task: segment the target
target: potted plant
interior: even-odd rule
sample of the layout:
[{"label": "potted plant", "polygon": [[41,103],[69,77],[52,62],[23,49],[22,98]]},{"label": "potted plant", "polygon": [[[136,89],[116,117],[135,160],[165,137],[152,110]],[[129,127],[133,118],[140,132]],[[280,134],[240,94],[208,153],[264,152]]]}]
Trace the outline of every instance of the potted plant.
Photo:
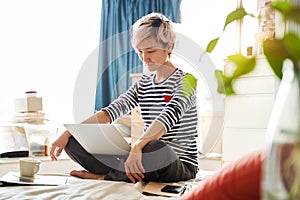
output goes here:
[{"label": "potted plant", "polygon": [[[265,163],[263,181],[263,199],[300,199],[300,37],[300,33],[287,27],[291,24],[295,24],[300,27],[300,5],[297,5],[282,1],[273,1],[271,7],[277,13],[281,15],[285,29],[283,36],[279,38],[274,38],[263,40],[263,49],[264,55],[275,74],[281,81],[268,127],[267,132],[267,157]],[[233,84],[239,77],[252,71],[256,65],[256,56],[244,56],[240,54],[228,55],[228,60],[235,64],[235,69],[232,74],[226,75],[220,70],[216,70],[215,74],[218,81],[218,92],[227,95],[235,95]],[[242,19],[246,16],[254,17],[254,15],[246,12],[245,8],[239,7],[227,16],[223,30],[224,32],[228,24]],[[218,43],[219,37],[210,41],[205,52],[211,53]]]}]

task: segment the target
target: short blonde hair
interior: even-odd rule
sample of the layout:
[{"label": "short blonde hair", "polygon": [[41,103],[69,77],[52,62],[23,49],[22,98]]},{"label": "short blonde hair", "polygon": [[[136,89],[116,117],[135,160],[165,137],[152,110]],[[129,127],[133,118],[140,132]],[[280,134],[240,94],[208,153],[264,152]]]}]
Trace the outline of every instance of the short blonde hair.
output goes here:
[{"label": "short blonde hair", "polygon": [[142,41],[147,38],[152,37],[154,37],[158,43],[161,43],[165,48],[167,45],[171,45],[173,49],[175,43],[176,35],[173,29],[173,25],[172,21],[167,18],[167,17],[160,13],[152,13],[143,17],[138,20],[133,24],[132,29],[131,43],[134,49],[137,49],[137,45]]}]

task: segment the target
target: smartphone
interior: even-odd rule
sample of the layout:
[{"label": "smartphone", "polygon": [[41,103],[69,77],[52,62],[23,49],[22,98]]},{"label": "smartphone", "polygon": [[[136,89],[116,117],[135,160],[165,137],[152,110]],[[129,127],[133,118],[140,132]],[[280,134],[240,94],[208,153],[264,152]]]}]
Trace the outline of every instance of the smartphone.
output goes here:
[{"label": "smartphone", "polygon": [[161,192],[175,193],[176,194],[180,193],[184,190],[184,186],[183,186],[168,185],[164,186],[161,190]]}]

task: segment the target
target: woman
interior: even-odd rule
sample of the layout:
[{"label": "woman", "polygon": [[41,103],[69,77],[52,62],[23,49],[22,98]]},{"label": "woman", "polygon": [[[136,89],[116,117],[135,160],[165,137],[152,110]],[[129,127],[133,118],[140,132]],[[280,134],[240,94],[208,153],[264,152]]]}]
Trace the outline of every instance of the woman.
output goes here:
[{"label": "woman", "polygon": [[198,170],[196,137],[197,137],[196,80],[192,75],[186,73],[174,66],[170,59],[176,37],[172,27],[172,22],[163,15],[159,13],[153,13],[147,15],[140,19],[133,25],[132,34],[132,45],[143,63],[151,73],[151,75],[145,75],[126,92],[108,106],[81,123],[110,123],[128,113],[136,107],[139,106],[141,110],[141,114],[145,125],[143,134],[132,144],[130,153],[124,157],[111,155],[92,155],[86,152],[67,130],[54,142],[50,153],[53,160],[56,160],[64,148],[69,156],[84,167],[88,171],[72,171],[70,175],[82,178],[113,180],[118,180],[130,182],[143,181],[155,181],[170,182],[186,180],[194,178]]}]

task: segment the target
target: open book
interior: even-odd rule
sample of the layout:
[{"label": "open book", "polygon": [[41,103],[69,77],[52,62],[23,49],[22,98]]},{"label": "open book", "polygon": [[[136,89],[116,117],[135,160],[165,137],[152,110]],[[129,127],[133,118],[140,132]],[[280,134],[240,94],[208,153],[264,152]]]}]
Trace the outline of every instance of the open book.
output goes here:
[{"label": "open book", "polygon": [[13,171],[9,172],[2,177],[0,179],[0,187],[7,186],[51,186],[66,185],[67,183],[68,178],[67,176],[47,175],[35,175],[35,177],[33,178],[24,177],[20,177],[19,172],[18,172]]},{"label": "open book", "polygon": [[190,191],[193,187],[197,185],[197,183],[195,182],[188,182],[182,183],[184,182],[176,183],[166,183],[154,182],[150,182],[144,187],[143,192],[143,194],[148,195],[162,196],[171,197],[179,197],[186,192]]}]

